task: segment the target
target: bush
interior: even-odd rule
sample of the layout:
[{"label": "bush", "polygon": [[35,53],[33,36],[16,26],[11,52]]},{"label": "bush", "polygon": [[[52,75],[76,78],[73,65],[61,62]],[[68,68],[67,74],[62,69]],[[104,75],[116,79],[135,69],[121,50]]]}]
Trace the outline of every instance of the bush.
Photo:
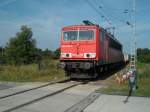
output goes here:
[{"label": "bush", "polygon": [[150,49],[146,48],[141,49],[143,48],[138,48],[137,51],[137,57],[139,62],[150,63]]}]

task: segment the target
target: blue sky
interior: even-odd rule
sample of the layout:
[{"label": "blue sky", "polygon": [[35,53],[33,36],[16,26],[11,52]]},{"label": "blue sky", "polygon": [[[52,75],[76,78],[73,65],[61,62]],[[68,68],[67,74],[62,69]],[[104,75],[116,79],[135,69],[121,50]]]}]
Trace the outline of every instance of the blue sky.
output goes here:
[{"label": "blue sky", "polygon": [[[53,50],[59,47],[59,42],[60,38],[61,28],[65,26],[78,24],[82,24],[82,21],[87,19],[93,22],[98,24],[104,28],[109,27],[108,23],[88,4],[86,0],[0,0],[0,46],[5,46],[9,39],[9,38],[14,36],[19,30],[21,25],[26,25],[32,28],[33,32],[33,36],[37,41],[37,46],[43,49],[48,48]],[[132,0],[87,0],[91,2],[92,2],[95,7],[107,17],[112,24],[112,26],[115,26],[116,28],[115,34],[117,39],[121,41],[124,46],[126,52],[128,52],[130,48],[130,43],[132,35],[132,31],[131,27],[126,25],[124,21],[130,21],[132,12],[130,12],[127,14],[123,13],[124,9],[132,10]],[[138,47],[146,48],[150,48],[150,12],[149,14],[150,8],[150,1],[146,0],[137,0],[137,14],[136,18],[137,24],[137,35]],[[102,5],[102,9],[97,8]]]}]

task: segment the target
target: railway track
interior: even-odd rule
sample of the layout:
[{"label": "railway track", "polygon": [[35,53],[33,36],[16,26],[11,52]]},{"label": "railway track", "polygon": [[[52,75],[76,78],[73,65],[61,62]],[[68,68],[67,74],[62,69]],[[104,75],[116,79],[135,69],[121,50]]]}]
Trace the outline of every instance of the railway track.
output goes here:
[{"label": "railway track", "polygon": [[14,93],[2,96],[0,96],[0,100],[5,98],[9,97],[20,94],[30,91],[38,89],[44,87],[58,83],[62,83],[65,82],[70,81],[70,79],[66,79],[64,80],[59,81],[55,82],[52,82],[45,84],[35,87],[29,89],[21,90],[23,91],[14,92]]},{"label": "railway track", "polygon": [[[55,91],[47,93],[39,97],[31,98],[32,99],[28,98],[29,99],[23,102],[23,100],[21,103],[15,104],[12,106],[12,104],[9,108],[9,106],[5,108],[0,109],[1,112],[10,112],[16,110],[25,106],[27,106],[39,101],[40,101],[46,98],[53,96],[62,92],[66,90],[74,87],[80,85],[88,83],[89,82],[74,82],[72,85],[72,83],[67,85],[64,87]],[[58,82],[45,84],[37,87],[25,90],[18,92],[8,95],[1,97],[0,102],[1,102],[0,104],[2,104],[4,102],[3,106],[4,105],[8,103],[9,103],[9,99],[11,102],[11,98],[15,99],[16,98],[20,98],[20,95],[25,94],[29,93],[28,92],[32,93],[31,92],[33,93],[39,89],[47,87],[53,85],[51,84],[55,84],[62,83],[60,84],[65,83],[67,83],[71,81],[69,80],[63,80],[65,81],[60,81]]]},{"label": "railway track", "polygon": [[[53,82],[45,84],[35,87],[28,89],[23,90],[6,95],[0,97],[0,112],[10,112],[15,111],[15,112],[19,110],[23,109],[23,107],[33,106],[35,102],[36,103],[40,103],[44,101],[40,101],[42,100],[52,98],[54,98],[51,96],[58,95],[56,94],[61,95],[58,93],[62,93],[68,89],[75,87],[79,85],[87,84],[91,84],[90,82],[92,81],[88,80],[84,80],[73,81],[69,79],[65,80],[63,80],[55,82]],[[65,112],[76,112],[75,110],[79,109],[82,110],[88,105],[92,102],[98,97],[99,97],[99,94],[96,93],[95,95],[95,93],[89,96],[88,97],[77,104],[72,106],[72,107],[66,110]],[[49,87],[54,86],[54,89],[56,84],[59,89],[57,89],[53,91],[51,91],[52,89],[49,91]],[[17,101],[13,104],[10,103],[13,102],[17,99]],[[65,83],[66,85],[60,88],[61,85],[64,85]],[[6,107],[4,106],[3,108],[3,105],[6,105]],[[46,92],[44,91],[42,90],[46,90]]]}]

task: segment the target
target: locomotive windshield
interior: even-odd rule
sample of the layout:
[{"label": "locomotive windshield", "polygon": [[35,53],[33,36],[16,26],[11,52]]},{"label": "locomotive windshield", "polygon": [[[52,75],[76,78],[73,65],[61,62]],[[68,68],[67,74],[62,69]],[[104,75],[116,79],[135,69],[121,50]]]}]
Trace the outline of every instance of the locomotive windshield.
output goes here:
[{"label": "locomotive windshield", "polygon": [[91,30],[87,30],[89,31],[79,31],[79,40],[93,40],[94,36],[94,32]]},{"label": "locomotive windshield", "polygon": [[73,41],[86,40],[93,40],[94,38],[94,31],[90,30],[80,30],[78,31],[68,31],[64,32],[63,37],[65,41]]},{"label": "locomotive windshield", "polygon": [[77,40],[78,31],[68,31],[63,33],[65,34],[63,36],[65,41],[72,41]]}]

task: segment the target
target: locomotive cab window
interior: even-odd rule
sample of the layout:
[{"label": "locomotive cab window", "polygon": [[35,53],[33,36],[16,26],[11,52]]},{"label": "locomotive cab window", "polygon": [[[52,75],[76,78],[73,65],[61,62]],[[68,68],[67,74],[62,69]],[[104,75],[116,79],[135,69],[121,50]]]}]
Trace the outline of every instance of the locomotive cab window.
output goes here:
[{"label": "locomotive cab window", "polygon": [[90,30],[86,30],[88,31],[79,31],[79,40],[93,40],[94,38],[94,31]]},{"label": "locomotive cab window", "polygon": [[63,33],[63,37],[65,41],[72,41],[77,40],[78,31],[68,31]]},{"label": "locomotive cab window", "polygon": [[63,33],[63,37],[64,41],[74,41],[87,40],[93,40],[94,38],[94,31],[90,30],[76,30],[74,31],[66,31]]}]

